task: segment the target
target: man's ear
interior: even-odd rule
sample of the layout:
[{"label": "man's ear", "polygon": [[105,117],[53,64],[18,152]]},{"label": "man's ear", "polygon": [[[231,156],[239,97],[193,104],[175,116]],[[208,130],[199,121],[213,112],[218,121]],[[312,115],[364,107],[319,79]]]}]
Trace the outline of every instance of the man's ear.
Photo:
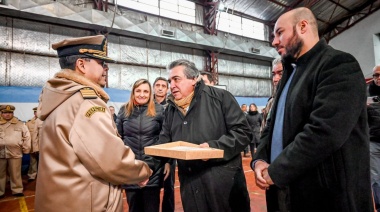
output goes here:
[{"label": "man's ear", "polygon": [[193,78],[192,86],[196,86],[195,85],[197,82],[197,78],[195,78],[197,77]]},{"label": "man's ear", "polygon": [[76,64],[76,68],[81,74],[85,74],[86,72],[85,66],[85,62],[83,58],[79,58],[78,60],[77,58]]},{"label": "man's ear", "polygon": [[307,20],[303,20],[299,22],[300,28],[300,33],[303,34],[306,32],[309,26],[309,24]]}]

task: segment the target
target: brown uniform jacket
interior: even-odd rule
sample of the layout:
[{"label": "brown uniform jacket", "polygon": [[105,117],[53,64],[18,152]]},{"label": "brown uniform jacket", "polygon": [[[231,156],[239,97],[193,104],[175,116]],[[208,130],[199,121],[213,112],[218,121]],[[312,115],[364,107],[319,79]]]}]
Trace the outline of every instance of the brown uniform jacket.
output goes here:
[{"label": "brown uniform jacket", "polygon": [[32,119],[27,122],[26,121],[26,125],[30,133],[31,137],[31,153],[34,153],[39,151],[39,139],[38,141],[39,134],[39,130],[42,126],[42,121],[39,119],[35,117],[32,118]]},{"label": "brown uniform jacket", "polygon": [[40,153],[39,168],[36,189],[35,210],[39,212],[60,211],[122,211],[122,192],[120,184],[129,184],[138,183],[148,178],[151,172],[147,164],[139,160],[135,160],[135,156],[129,147],[125,146],[118,135],[109,110],[105,102],[109,98],[104,90],[89,80],[71,70],[62,70],[56,74],[54,78],[48,81],[44,87],[40,97],[40,102],[37,112],[38,116],[43,122],[42,131],[40,139]]},{"label": "brown uniform jacket", "polygon": [[27,128],[23,122],[19,120],[14,116],[9,122],[4,119],[0,119],[0,158],[6,159],[11,158],[22,158],[23,154],[27,154],[30,152],[31,144],[31,139],[30,134]]}]

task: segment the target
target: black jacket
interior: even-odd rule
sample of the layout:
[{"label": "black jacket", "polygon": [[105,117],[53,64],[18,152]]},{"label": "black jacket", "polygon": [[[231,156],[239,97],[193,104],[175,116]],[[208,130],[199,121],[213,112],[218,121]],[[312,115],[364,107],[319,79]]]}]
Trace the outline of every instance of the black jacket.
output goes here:
[{"label": "black jacket", "polygon": [[[333,49],[322,40],[296,61],[297,69],[289,88],[286,100],[283,129],[283,151],[270,165],[268,169],[269,174],[276,186],[288,188],[291,211],[342,211],[346,212],[361,211],[365,212],[373,211],[370,186],[368,129],[366,107],[366,87],[364,77],[359,65],[354,57],[346,53]],[[278,99],[293,70],[291,64],[284,64],[284,73],[272,111],[267,128],[263,131],[261,142],[255,155],[254,160],[260,159],[270,163],[271,142],[274,122],[276,116]],[[276,197],[268,201],[268,205],[275,204]]]},{"label": "black jacket", "polygon": [[[223,194],[226,198],[230,197],[230,202],[219,202],[218,205],[208,205],[209,210],[220,211],[226,211],[226,208],[217,209],[224,206],[236,209],[231,211],[249,211],[249,199],[244,174],[242,168],[242,162],[241,153],[250,142],[252,138],[251,130],[245,117],[234,97],[227,91],[209,86],[207,87],[202,80],[196,83],[193,99],[185,116],[179,111],[173,101],[173,95],[168,96],[168,105],[162,131],[160,135],[160,143],[176,141],[184,141],[199,144],[206,142],[212,147],[224,150],[224,158],[220,159],[211,159],[206,161],[200,160],[177,160],[179,178],[181,185],[181,194],[185,211],[194,211],[201,210],[192,207],[200,206],[196,202],[187,202],[199,198],[206,198],[215,199],[214,197],[221,194],[215,188],[227,190]],[[227,204],[236,204],[231,206]]]},{"label": "black jacket", "polygon": [[252,137],[251,130],[245,117],[241,110],[238,110],[239,106],[234,97],[228,91],[204,85],[203,80],[197,83],[194,97],[185,116],[177,109],[172,96],[168,96],[168,105],[166,113],[166,117],[163,129],[160,135],[160,143],[164,143],[174,141],[185,141],[197,144],[207,142],[210,147],[216,148],[224,150],[224,159],[215,159],[200,163],[198,161],[188,161],[178,160],[179,170],[179,174],[189,174],[213,165],[229,164],[232,166],[237,166],[241,167],[241,156],[240,154],[249,143]]},{"label": "black jacket", "polygon": [[[161,130],[164,117],[163,114],[163,106],[155,103],[156,115],[157,116],[153,117],[147,116],[147,105],[135,107],[131,115],[128,117],[125,116],[125,104],[120,109],[116,123],[118,131],[122,138],[124,144],[130,147],[134,153],[136,159],[146,162],[153,171],[153,173],[149,180],[147,187],[154,187],[161,186],[163,181],[163,170],[164,168],[160,160],[151,156],[145,154],[144,147],[158,144],[159,134]],[[128,185],[122,187],[129,189],[136,189],[141,188],[136,185]]]},{"label": "black jacket", "polygon": [[[370,141],[373,142],[380,142],[380,102],[376,102],[369,105],[368,104],[367,110],[368,116],[368,120],[370,131]],[[380,99],[380,86],[378,86],[372,81],[369,87],[370,96],[376,96]]]},{"label": "black jacket", "polygon": [[262,121],[262,114],[258,113],[258,111],[249,111],[247,115],[246,116],[248,122],[252,130],[253,134],[252,144],[253,143],[259,143],[260,132],[260,128]]}]

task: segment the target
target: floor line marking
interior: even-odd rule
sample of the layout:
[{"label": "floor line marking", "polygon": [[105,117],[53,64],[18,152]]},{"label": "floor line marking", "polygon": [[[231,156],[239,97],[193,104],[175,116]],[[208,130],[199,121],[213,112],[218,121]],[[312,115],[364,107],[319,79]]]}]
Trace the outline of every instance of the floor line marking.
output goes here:
[{"label": "floor line marking", "polygon": [[20,211],[23,212],[28,212],[27,203],[26,205],[25,197],[20,197],[22,198],[19,198]]}]

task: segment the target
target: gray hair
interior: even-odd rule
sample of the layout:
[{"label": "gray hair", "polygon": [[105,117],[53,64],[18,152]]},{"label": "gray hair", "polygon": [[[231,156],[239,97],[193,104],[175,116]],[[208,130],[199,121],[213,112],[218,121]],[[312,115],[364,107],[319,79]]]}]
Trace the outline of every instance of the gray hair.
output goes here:
[{"label": "gray hair", "polygon": [[274,59],[272,63],[272,67],[278,64],[282,64],[282,62],[281,58],[278,58]]},{"label": "gray hair", "polygon": [[198,77],[200,73],[198,69],[196,67],[194,63],[189,61],[185,59],[181,59],[171,62],[167,67],[167,69],[168,71],[178,66],[184,66],[184,75],[185,75],[187,79],[191,79],[198,78]]}]

